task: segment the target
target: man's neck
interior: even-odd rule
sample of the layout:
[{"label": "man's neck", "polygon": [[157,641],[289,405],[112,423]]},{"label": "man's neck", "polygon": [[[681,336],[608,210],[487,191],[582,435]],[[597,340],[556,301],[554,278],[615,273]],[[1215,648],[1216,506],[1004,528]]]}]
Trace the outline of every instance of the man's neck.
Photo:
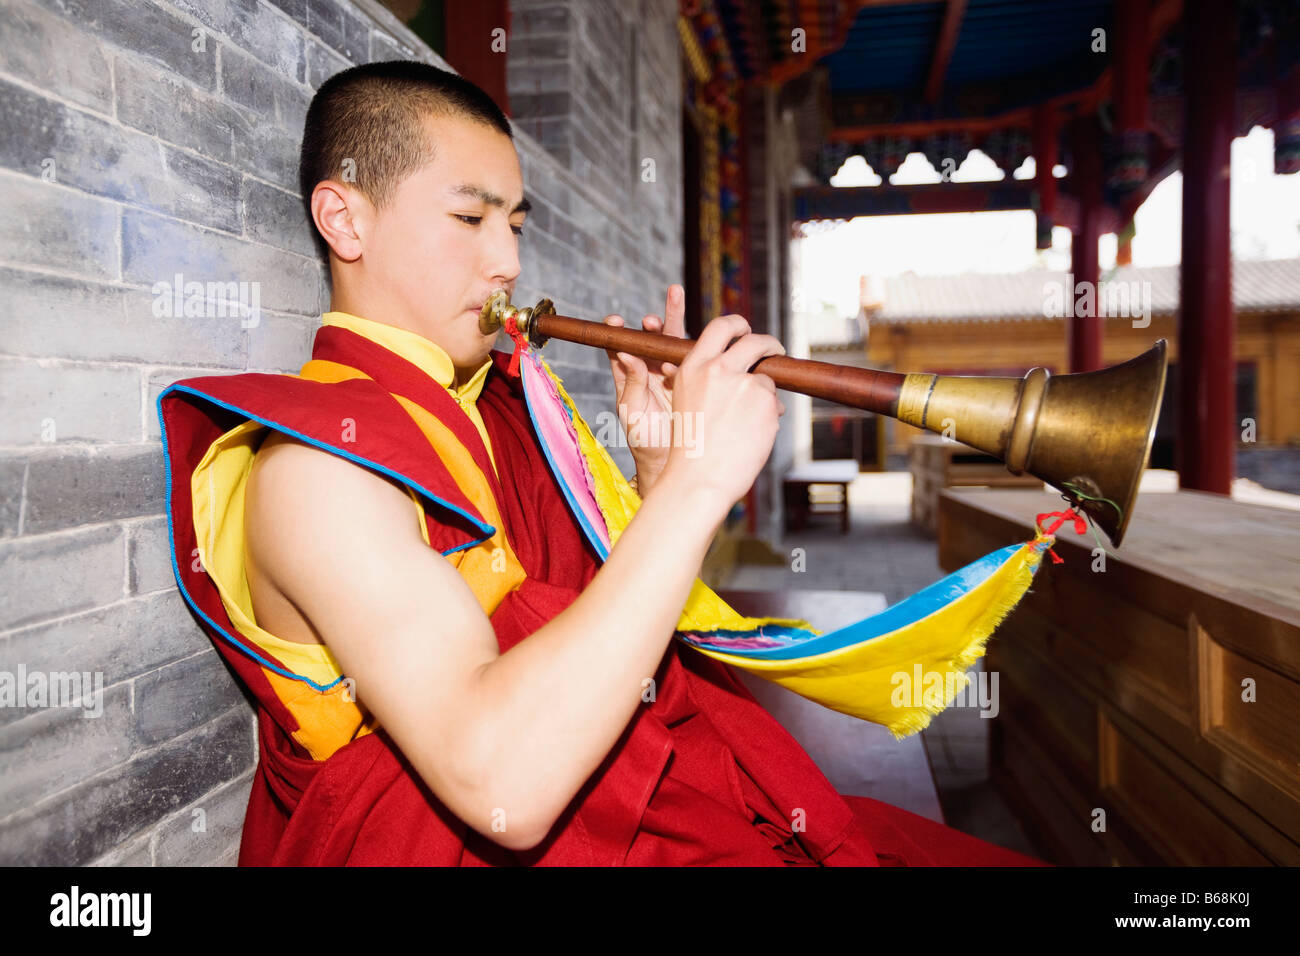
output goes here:
[{"label": "man's neck", "polygon": [[[330,310],[345,313],[396,327],[420,336],[437,345],[446,352],[444,347],[421,330],[399,323],[373,317],[365,306],[342,291],[337,291],[331,296]],[[458,389],[470,380],[477,371],[479,367],[465,368],[453,364],[454,374],[450,388]]]}]

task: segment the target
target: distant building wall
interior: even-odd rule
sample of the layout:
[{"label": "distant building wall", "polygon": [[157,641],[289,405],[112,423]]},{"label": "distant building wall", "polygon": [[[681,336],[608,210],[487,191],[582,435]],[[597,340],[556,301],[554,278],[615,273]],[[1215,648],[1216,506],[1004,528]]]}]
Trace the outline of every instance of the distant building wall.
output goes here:
[{"label": "distant building wall", "polygon": [[[872,322],[867,349],[868,366],[906,372],[946,372],[954,374],[1012,374],[1039,364],[1054,372],[1068,372],[1064,319],[1033,319],[994,321]],[[1258,444],[1300,443],[1300,378],[1292,372],[1300,366],[1300,312],[1237,312],[1236,360],[1254,364]],[[1168,313],[1151,316],[1149,328],[1134,328],[1129,318],[1105,319],[1102,360],[1104,365],[1118,364],[1146,350],[1159,337],[1168,340],[1170,364],[1179,362],[1176,317]],[[902,452],[918,430],[893,422],[890,452]]]}]

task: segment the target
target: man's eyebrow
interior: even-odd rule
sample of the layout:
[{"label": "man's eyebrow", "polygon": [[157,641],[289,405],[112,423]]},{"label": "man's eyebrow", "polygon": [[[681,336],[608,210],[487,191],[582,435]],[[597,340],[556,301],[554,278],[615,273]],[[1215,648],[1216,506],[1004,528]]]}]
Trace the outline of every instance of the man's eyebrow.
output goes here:
[{"label": "man's eyebrow", "polygon": [[[451,190],[452,195],[468,197],[502,209],[507,208],[507,201],[497,194],[481,186],[471,183],[464,183]],[[520,212],[527,213],[532,208],[528,198],[524,198],[512,209],[512,214]]]}]

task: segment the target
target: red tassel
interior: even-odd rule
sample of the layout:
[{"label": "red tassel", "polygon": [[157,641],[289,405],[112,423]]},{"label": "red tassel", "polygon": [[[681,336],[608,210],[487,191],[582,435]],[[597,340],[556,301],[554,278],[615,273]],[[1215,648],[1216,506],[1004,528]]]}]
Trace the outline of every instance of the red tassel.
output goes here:
[{"label": "red tassel", "polygon": [[518,378],[520,374],[519,365],[522,353],[528,346],[526,336],[518,329],[515,315],[508,315],[504,322],[504,327],[507,333],[514,342],[515,346],[508,368],[508,374],[512,377]]},{"label": "red tassel", "polygon": [[[1036,526],[1041,534],[1052,535],[1067,521],[1073,519],[1075,533],[1081,535],[1085,534],[1087,530],[1087,522],[1085,517],[1072,506],[1063,512],[1058,511],[1038,514],[1036,518]],[[1065,561],[1049,547],[1047,550],[1055,564],[1061,564]],[[1042,525],[1045,518],[1057,518],[1050,526],[1044,529]]]}]

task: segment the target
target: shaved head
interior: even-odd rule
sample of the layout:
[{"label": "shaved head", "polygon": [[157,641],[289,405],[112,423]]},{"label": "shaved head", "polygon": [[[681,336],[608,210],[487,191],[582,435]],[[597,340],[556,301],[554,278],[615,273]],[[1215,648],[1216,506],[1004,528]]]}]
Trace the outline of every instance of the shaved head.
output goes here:
[{"label": "shaved head", "polygon": [[[430,134],[429,117],[459,117],[489,126],[511,138],[512,132],[506,116],[483,90],[460,76],[417,61],[401,60],[360,65],[337,73],[325,81],[316,93],[307,112],[301,150],[299,174],[301,192],[309,220],[312,191],[324,179],[349,183],[379,210],[386,208],[400,182],[433,160],[437,146]],[[328,245],[318,231],[313,234],[322,258],[328,261]]]}]

